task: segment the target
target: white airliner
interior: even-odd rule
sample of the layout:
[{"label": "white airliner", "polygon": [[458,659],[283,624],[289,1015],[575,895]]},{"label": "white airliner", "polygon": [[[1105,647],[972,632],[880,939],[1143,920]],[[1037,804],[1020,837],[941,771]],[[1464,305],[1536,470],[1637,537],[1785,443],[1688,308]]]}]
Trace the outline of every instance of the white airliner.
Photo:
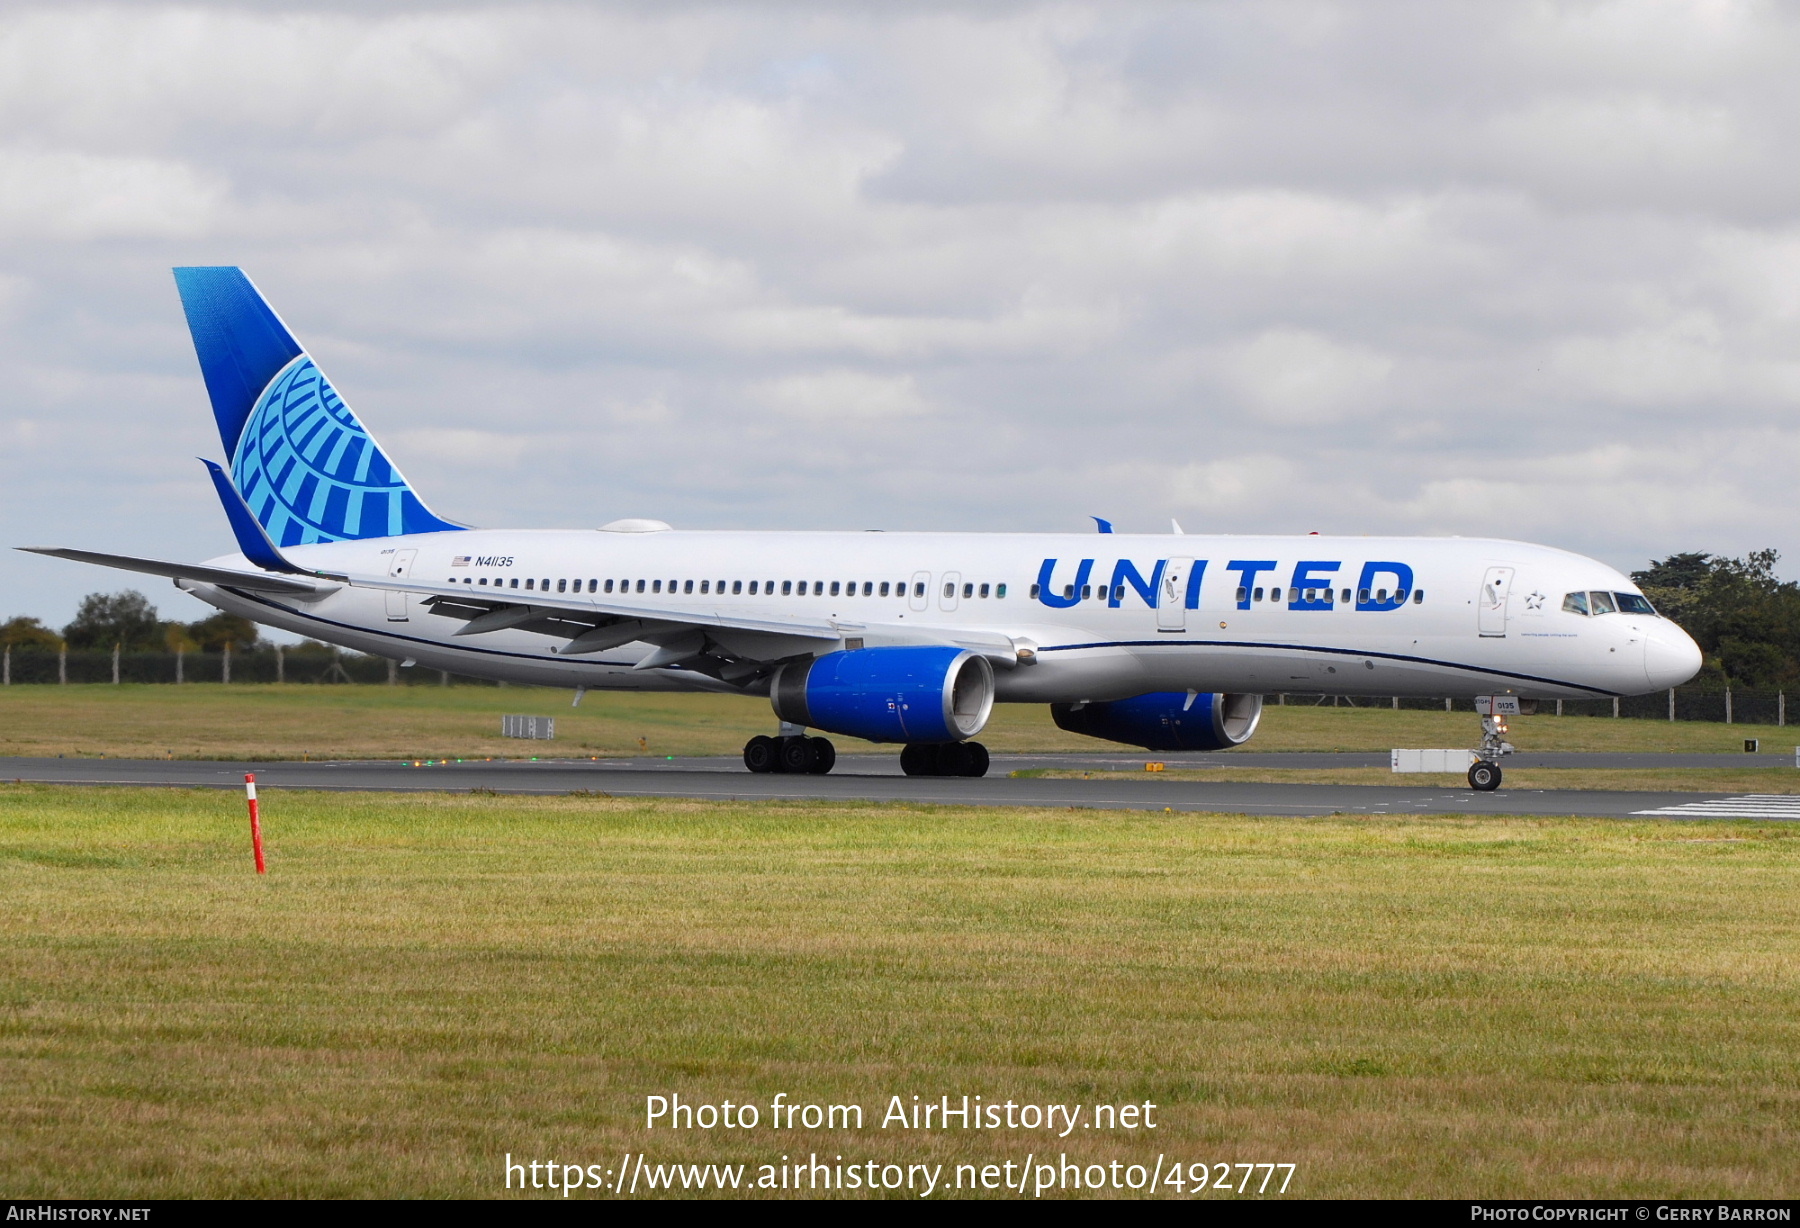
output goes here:
[{"label": "white airliner", "polygon": [[[230,469],[206,462],[241,550],[197,566],[44,546],[33,551],[161,576],[223,611],[348,648],[464,675],[575,689],[690,690],[770,696],[780,734],[752,739],[743,756],[750,771],[829,772],[833,745],[807,729],[905,745],[901,761],[910,775],[982,775],[989,760],[979,736],[995,702],[1048,703],[1063,729],[1155,750],[1213,750],[1244,744],[1257,728],[1265,692],[1431,697],[1596,698],[1644,693],[1685,683],[1701,665],[1699,648],[1614,568],[1557,548],[1491,539],[1162,535],[1100,534],[682,531],[650,519],[623,519],[589,530],[471,529],[430,512],[244,274],[231,266],[174,271]],[[1495,788],[1505,725],[1489,716],[1470,784]]]}]

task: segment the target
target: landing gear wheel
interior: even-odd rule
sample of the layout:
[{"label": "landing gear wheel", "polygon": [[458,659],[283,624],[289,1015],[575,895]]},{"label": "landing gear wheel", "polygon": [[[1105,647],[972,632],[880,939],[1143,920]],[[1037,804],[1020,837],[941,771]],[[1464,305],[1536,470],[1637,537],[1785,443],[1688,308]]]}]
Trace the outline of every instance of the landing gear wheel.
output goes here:
[{"label": "landing gear wheel", "polygon": [[990,765],[990,757],[986,747],[976,742],[949,742],[945,743],[915,743],[906,745],[901,752],[902,771],[909,776],[968,777],[980,777],[985,775]]},{"label": "landing gear wheel", "polygon": [[1500,765],[1486,761],[1478,761],[1470,767],[1467,777],[1470,785],[1476,791],[1494,791],[1499,787],[1502,777]]},{"label": "landing gear wheel", "polygon": [[810,738],[814,757],[810,770],[811,774],[823,775],[829,773],[835,765],[836,755],[834,744],[825,738]]},{"label": "landing gear wheel", "polygon": [[778,745],[774,738],[760,735],[749,740],[744,747],[743,758],[746,768],[753,773],[762,774],[776,771],[778,767],[777,757]]},{"label": "landing gear wheel", "polygon": [[902,750],[900,760],[903,772],[909,776],[925,776],[936,775],[936,745],[919,743],[908,743]]},{"label": "landing gear wheel", "polygon": [[814,743],[818,740],[803,736],[780,738],[779,759],[779,771],[790,774],[808,774],[812,772],[818,757]]}]

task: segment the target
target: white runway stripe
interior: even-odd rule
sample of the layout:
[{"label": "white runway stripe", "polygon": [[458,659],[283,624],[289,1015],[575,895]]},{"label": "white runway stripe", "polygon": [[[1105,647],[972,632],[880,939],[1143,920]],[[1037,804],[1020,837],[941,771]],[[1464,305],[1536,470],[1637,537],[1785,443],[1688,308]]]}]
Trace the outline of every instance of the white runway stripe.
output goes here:
[{"label": "white runway stripe", "polygon": [[1736,797],[1701,801],[1657,809],[1632,812],[1636,815],[1683,817],[1800,819],[1800,795],[1745,795]]}]

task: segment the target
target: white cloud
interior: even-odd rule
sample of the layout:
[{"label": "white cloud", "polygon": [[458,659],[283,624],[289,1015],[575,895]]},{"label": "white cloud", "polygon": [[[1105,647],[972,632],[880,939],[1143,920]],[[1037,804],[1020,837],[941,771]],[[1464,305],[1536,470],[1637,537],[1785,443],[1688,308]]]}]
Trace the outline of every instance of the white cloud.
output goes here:
[{"label": "white cloud", "polygon": [[204,235],[219,213],[228,190],[222,176],[205,173],[178,161],[145,157],[99,155],[70,150],[50,151],[14,146],[0,148],[0,236],[16,239],[52,238],[69,242],[127,238],[186,238]]},{"label": "white cloud", "polygon": [[1394,362],[1385,356],[1364,346],[1345,344],[1306,330],[1283,327],[1269,330],[1226,349],[1221,366],[1226,380],[1237,388],[1260,416],[1272,422],[1299,425],[1325,423],[1374,409]]},{"label": "white cloud", "polygon": [[760,401],[779,414],[813,421],[822,424],[878,421],[883,422],[915,418],[933,413],[933,406],[920,392],[912,376],[882,376],[844,369],[787,376],[761,384],[756,390]]}]

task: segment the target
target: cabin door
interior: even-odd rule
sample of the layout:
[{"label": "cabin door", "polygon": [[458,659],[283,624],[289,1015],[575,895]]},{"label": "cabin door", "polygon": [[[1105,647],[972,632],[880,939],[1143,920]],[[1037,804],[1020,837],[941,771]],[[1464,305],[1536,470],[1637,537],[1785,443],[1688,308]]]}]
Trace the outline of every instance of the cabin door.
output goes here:
[{"label": "cabin door", "polygon": [[[389,622],[409,622],[409,610],[410,594],[403,591],[386,591],[386,615]],[[418,551],[414,548],[395,551],[388,573],[389,579],[405,579],[411,576]]]},{"label": "cabin door", "polygon": [[1515,569],[1511,567],[1489,567],[1486,572],[1477,602],[1479,634],[1483,637],[1504,637],[1507,633],[1507,615],[1509,595]]}]

